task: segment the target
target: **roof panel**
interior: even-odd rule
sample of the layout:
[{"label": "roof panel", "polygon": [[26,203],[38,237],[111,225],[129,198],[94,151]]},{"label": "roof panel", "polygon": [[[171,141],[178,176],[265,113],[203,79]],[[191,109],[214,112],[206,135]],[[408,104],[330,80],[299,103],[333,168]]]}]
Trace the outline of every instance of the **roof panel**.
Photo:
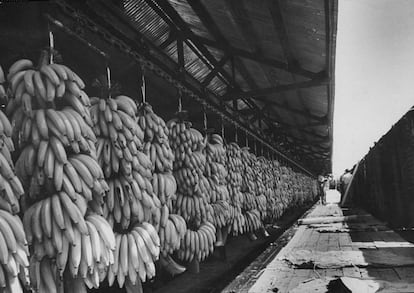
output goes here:
[{"label": "roof panel", "polygon": [[195,13],[191,7],[186,0],[169,0],[167,1],[171,4],[181,17],[188,25],[192,32],[199,36],[211,39],[212,37],[203,24],[199,18]]},{"label": "roof panel", "polygon": [[156,45],[159,45],[168,38],[169,26],[158,16],[156,12],[149,7],[143,0],[124,0],[123,3],[124,12],[131,21],[135,28],[143,34]]}]

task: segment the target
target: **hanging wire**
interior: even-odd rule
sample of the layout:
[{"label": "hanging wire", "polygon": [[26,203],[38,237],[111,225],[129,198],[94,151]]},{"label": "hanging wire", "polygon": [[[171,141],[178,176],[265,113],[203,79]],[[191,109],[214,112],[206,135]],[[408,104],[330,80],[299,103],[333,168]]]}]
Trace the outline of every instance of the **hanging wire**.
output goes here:
[{"label": "hanging wire", "polygon": [[249,146],[248,139],[248,134],[246,130],[245,133],[245,146],[248,147]]},{"label": "hanging wire", "polygon": [[235,142],[238,143],[238,128],[236,124],[235,127]]},{"label": "hanging wire", "polygon": [[145,70],[144,66],[141,66],[141,85],[142,99],[142,103],[145,104],[146,102],[146,91],[145,74]]},{"label": "hanging wire", "polygon": [[254,152],[256,155],[257,157],[257,140],[255,140],[254,147]]},{"label": "hanging wire", "polygon": [[108,93],[108,97],[111,98],[111,72],[109,67],[108,64],[106,68],[107,78]]},{"label": "hanging wire", "polygon": [[54,62],[54,54],[53,56],[54,48],[54,37],[53,33],[50,28],[49,26],[49,51],[50,49],[49,54],[49,64],[53,64]]},{"label": "hanging wire", "polygon": [[224,124],[223,117],[221,114],[220,118],[221,116],[221,135],[224,140],[225,137],[225,133]]},{"label": "hanging wire", "polygon": [[182,94],[181,89],[178,89],[178,112],[182,112]]},{"label": "hanging wire", "polygon": [[206,108],[203,104],[203,119],[204,129],[207,130],[207,117]]}]

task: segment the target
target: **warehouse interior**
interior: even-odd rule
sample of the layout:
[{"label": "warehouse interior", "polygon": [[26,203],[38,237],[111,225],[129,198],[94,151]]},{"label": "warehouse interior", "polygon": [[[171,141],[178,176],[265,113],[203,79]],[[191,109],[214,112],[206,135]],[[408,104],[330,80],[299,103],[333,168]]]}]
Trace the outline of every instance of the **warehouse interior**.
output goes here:
[{"label": "warehouse interior", "polygon": [[[338,0],[86,0],[55,0],[0,4],[0,69],[0,160],[6,167],[0,166],[0,249],[7,257],[0,257],[0,292],[227,292],[354,292],[360,286],[401,292],[410,292],[414,282],[412,194],[414,169],[413,111],[409,111],[356,164],[350,163],[352,178],[345,187],[325,176],[332,173],[335,96],[335,69],[338,17]],[[7,240],[8,224],[13,228],[15,242]]]}]

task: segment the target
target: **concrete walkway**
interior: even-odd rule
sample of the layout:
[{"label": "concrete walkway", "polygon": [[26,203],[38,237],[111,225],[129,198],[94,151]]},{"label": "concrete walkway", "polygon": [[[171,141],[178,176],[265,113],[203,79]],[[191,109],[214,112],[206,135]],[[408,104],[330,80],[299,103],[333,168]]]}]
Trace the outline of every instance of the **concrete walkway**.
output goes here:
[{"label": "concrete walkway", "polygon": [[[270,246],[258,260],[254,262],[223,291],[227,293],[234,292],[264,293],[269,292],[341,292],[336,286],[345,286],[353,292],[414,292],[414,244],[407,241],[385,224],[362,210],[358,209],[342,209],[336,203],[323,206],[315,205],[305,217],[306,220],[324,217],[330,220],[345,216],[348,221],[325,224],[295,225],[290,232],[290,241],[282,248],[277,245]],[[339,201],[338,194],[334,191],[330,191],[327,197],[328,202]]]}]

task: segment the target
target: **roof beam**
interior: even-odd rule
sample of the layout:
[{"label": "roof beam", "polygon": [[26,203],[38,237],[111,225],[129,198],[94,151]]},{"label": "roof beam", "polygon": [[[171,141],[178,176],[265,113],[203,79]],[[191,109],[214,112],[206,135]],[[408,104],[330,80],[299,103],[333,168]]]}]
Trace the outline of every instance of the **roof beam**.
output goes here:
[{"label": "roof beam", "polygon": [[[228,52],[229,44],[227,40],[222,33],[220,29],[214,21],[208,11],[205,7],[200,0],[193,0],[188,2],[189,4],[200,19],[201,21],[213,37],[217,39],[221,44],[225,45],[227,49],[224,50],[226,56],[232,56],[231,52]],[[234,77],[235,69],[235,65],[237,65],[238,70],[241,75],[251,89],[257,89],[257,85],[255,81],[241,60],[236,60],[233,56],[231,65],[232,69],[232,75],[233,81],[235,84]],[[258,109],[257,105],[254,102],[247,99],[243,99],[244,103],[249,107],[257,111]],[[234,90],[233,88],[229,90]]]},{"label": "roof beam", "polygon": [[[232,51],[229,43],[222,33],[220,29],[215,22],[205,7],[200,0],[191,0],[193,1],[188,1],[188,3],[196,14],[200,19],[203,24],[214,38],[223,46],[222,50],[229,56],[234,55]],[[237,62],[237,67],[244,80],[249,84],[250,88],[255,88],[257,87],[254,81],[244,64],[240,61],[241,62]],[[234,73],[234,68],[236,61],[232,57],[232,70]],[[201,41],[199,37],[195,38]],[[203,43],[202,41],[199,43]]]},{"label": "roof beam", "polygon": [[[189,28],[187,24],[181,17],[178,13],[171,5],[167,0],[144,0],[165,22],[171,26],[176,27],[184,34],[184,37],[188,38],[212,65],[213,67],[217,66],[218,62],[212,54],[208,51],[206,47],[198,42],[197,41],[193,32]],[[226,80],[231,84],[232,80],[228,73],[221,67],[219,67],[219,71]]]},{"label": "roof beam", "polygon": [[238,48],[237,48],[223,44],[220,42],[208,39],[200,36],[196,36],[195,39],[204,44],[227,52],[232,54],[232,55],[251,60],[259,63],[264,65],[276,68],[295,74],[300,75],[304,77],[310,78],[314,78],[317,74],[317,73],[303,69],[299,69],[294,66],[284,62],[258,54],[255,52],[251,52]]},{"label": "roof beam", "polygon": [[260,100],[264,99],[266,95],[274,94],[283,92],[288,91],[320,86],[326,85],[328,82],[327,78],[319,78],[307,81],[288,84],[278,85],[278,86],[261,89],[254,90],[242,92],[236,92],[227,94],[222,98],[225,100],[230,100],[239,99],[244,97],[248,97]]},{"label": "roof beam", "polygon": [[226,62],[229,60],[230,56],[226,55],[217,63],[217,64],[214,68],[204,79],[202,83],[203,86],[207,86],[211,81],[218,73],[220,69],[222,69]]},{"label": "roof beam", "polygon": [[318,149],[321,151],[325,152],[329,152],[330,148],[328,147],[324,147],[320,145],[313,142],[306,141],[304,140],[291,135],[290,136],[289,134],[288,139],[290,139],[294,142],[299,145],[305,145],[312,148]]},{"label": "roof beam", "polygon": [[275,106],[280,109],[288,111],[295,114],[300,115],[307,118],[312,119],[314,120],[322,123],[326,121],[327,118],[324,116],[317,116],[309,113],[309,112],[296,109],[291,107],[287,105],[282,104],[272,100],[266,100],[266,104],[267,103],[270,105]]},{"label": "roof beam", "polygon": [[166,48],[177,39],[177,35],[176,32],[175,32],[171,30],[169,33],[169,34],[166,40],[159,45],[159,48],[163,50]]}]

